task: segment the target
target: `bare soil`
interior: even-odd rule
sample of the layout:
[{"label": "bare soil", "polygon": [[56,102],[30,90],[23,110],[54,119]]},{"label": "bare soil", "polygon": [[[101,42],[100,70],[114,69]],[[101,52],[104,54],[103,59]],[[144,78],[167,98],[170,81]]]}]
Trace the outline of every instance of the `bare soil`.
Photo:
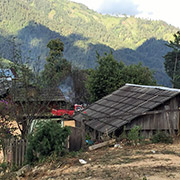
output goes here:
[{"label": "bare soil", "polygon": [[[180,141],[176,141],[175,143],[170,145],[162,144],[153,144],[136,146],[124,146],[121,148],[108,147],[93,151],[89,152],[75,153],[65,157],[61,158],[58,160],[44,163],[35,167],[23,177],[19,178],[22,180],[74,180],[78,179],[89,180],[150,180],[176,180],[180,179]],[[80,164],[79,159],[84,159],[88,163],[84,165]]]}]

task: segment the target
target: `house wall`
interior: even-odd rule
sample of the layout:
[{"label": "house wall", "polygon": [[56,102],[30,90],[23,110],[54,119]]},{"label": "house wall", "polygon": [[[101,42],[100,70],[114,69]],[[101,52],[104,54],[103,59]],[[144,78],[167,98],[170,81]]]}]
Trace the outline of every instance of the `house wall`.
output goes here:
[{"label": "house wall", "polygon": [[145,137],[146,136],[150,136],[156,132],[156,131],[161,130],[169,132],[170,134],[174,134],[178,132],[179,132],[179,110],[180,102],[179,104],[180,98],[178,95],[170,100],[154,109],[153,110],[148,112],[149,114],[141,116],[135,119],[130,123],[126,125],[126,130],[128,131],[133,127],[136,125],[140,126]]},{"label": "house wall", "polygon": [[73,120],[66,120],[68,121],[64,120],[63,123],[64,127],[67,126],[75,127],[75,121]]}]

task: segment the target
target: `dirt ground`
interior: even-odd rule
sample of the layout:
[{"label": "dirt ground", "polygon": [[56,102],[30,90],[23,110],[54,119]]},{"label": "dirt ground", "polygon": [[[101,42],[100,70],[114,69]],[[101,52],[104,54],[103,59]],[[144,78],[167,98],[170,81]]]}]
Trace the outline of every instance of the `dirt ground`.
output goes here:
[{"label": "dirt ground", "polygon": [[[55,162],[52,161],[35,167],[23,177],[19,179],[24,180],[74,180],[78,179],[89,180],[150,180],[176,180],[180,179],[180,141],[178,140],[173,144],[169,145],[163,144],[157,144],[141,145],[136,147],[132,146],[122,146],[122,148],[107,147],[97,150],[86,152],[76,153],[72,153],[68,156],[60,159]],[[87,164],[83,165],[79,162],[79,158],[87,161]]]}]

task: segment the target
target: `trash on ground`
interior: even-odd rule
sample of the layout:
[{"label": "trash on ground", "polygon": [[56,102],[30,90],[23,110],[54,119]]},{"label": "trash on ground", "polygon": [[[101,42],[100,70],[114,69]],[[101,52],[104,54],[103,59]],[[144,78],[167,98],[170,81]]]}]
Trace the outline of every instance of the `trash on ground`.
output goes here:
[{"label": "trash on ground", "polygon": [[85,160],[81,159],[79,159],[79,162],[84,165],[84,164],[88,164],[87,163]]},{"label": "trash on ground", "polygon": [[114,147],[115,148],[124,148],[119,144],[115,144]]}]

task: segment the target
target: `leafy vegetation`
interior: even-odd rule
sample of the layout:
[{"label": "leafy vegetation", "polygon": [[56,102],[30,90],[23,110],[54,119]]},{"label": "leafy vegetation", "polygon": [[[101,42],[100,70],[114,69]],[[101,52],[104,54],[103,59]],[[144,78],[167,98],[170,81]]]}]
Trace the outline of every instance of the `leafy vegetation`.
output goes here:
[{"label": "leafy vegetation", "polygon": [[39,122],[31,135],[29,136],[27,150],[27,162],[30,163],[37,161],[45,157],[49,156],[53,154],[58,155],[62,155],[65,149],[65,143],[67,138],[70,133],[70,131],[68,127],[63,128],[62,129],[60,124],[57,124],[57,122],[52,121],[49,121],[45,122]]},{"label": "leafy vegetation", "polygon": [[172,144],[173,143],[173,139],[172,136],[171,136],[166,133],[162,131],[157,132],[155,135],[153,135],[151,139],[152,143],[161,143]]},{"label": "leafy vegetation", "polygon": [[70,74],[71,70],[71,64],[65,59],[63,57],[64,44],[59,40],[61,39],[57,39],[55,40],[51,40],[47,45],[47,46],[50,50],[49,52],[49,56],[46,58],[47,62],[45,65],[44,69],[42,72],[42,78],[45,83],[50,87],[52,87],[54,84],[56,87],[58,86],[60,81],[69,74]]},{"label": "leafy vegetation", "polygon": [[1,67],[5,68],[9,68],[12,64],[12,62],[6,59],[0,58],[0,68],[3,68]]},{"label": "leafy vegetation", "polygon": [[172,51],[167,53],[164,57],[165,59],[165,69],[168,75],[171,79],[173,86],[173,87],[180,88],[180,31],[179,31],[175,34],[174,35],[174,41],[170,41],[170,43],[166,45],[172,49]]},{"label": "leafy vegetation", "polygon": [[81,68],[94,68],[96,64],[96,49],[101,56],[106,52],[112,51],[118,61],[122,60],[125,64],[137,64],[140,60],[145,65],[155,70],[156,76],[160,84],[169,85],[163,66],[163,56],[167,53],[169,48],[165,46],[165,41],[173,39],[172,34],[178,31],[178,29],[161,21],[153,21],[132,17],[115,17],[107,15],[101,15],[89,9],[84,5],[65,0],[55,0],[51,1],[45,0],[12,0],[14,1],[0,0],[0,56],[6,59],[13,60],[12,49],[13,51],[12,37],[16,36],[18,41],[21,45],[23,60],[28,55],[31,59],[31,65],[35,67],[37,60],[43,69],[48,51],[46,44],[52,39],[60,38],[63,42],[65,46],[64,52],[65,58],[70,61],[75,65]]},{"label": "leafy vegetation", "polygon": [[128,134],[127,137],[127,138],[129,141],[131,143],[135,145],[136,145],[140,142],[141,142],[143,138],[142,137],[140,134],[141,127],[139,126],[135,126],[132,128],[131,129]]},{"label": "leafy vegetation", "polygon": [[98,100],[114,91],[118,89],[118,87],[122,86],[124,83],[123,79],[121,78],[122,72],[124,65],[122,62],[118,63],[114,58],[112,54],[112,53],[108,54],[104,54],[106,55],[102,57],[101,58],[99,54],[97,54],[97,61],[99,65],[95,70],[91,69],[90,72],[90,74],[87,83],[87,88],[89,91],[90,97],[90,101],[93,102]]},{"label": "leafy vegetation", "polygon": [[155,85],[156,83],[153,77],[153,73],[146,67],[143,67],[142,64],[126,66],[124,63],[116,61],[113,56],[112,52],[101,57],[97,52],[97,59],[98,65],[95,69],[91,69],[89,73],[89,76],[87,82],[87,88],[89,92],[90,96],[90,101],[92,102],[96,101],[109,94],[116,90],[122,86],[126,83],[134,83],[148,85]]},{"label": "leafy vegetation", "polygon": [[8,167],[8,164],[6,162],[2,162],[0,165],[0,166],[2,169],[4,173],[5,173]]}]

